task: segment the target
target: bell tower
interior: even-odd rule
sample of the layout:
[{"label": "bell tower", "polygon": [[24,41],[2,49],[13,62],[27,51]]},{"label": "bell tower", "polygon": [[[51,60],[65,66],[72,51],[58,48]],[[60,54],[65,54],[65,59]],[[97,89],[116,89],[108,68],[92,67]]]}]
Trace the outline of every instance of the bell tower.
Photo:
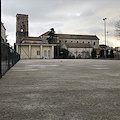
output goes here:
[{"label": "bell tower", "polygon": [[28,29],[28,15],[22,14],[17,14],[16,17],[16,43],[21,43],[22,38],[28,37],[28,32],[29,34]]}]

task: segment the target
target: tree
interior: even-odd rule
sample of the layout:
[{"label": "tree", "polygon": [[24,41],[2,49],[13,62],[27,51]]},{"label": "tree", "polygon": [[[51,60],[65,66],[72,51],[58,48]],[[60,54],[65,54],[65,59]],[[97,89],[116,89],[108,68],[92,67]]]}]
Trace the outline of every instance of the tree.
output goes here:
[{"label": "tree", "polygon": [[59,58],[62,59],[75,59],[75,57],[72,53],[71,55],[68,53],[71,53],[67,50],[63,48],[61,50],[60,48]]},{"label": "tree", "polygon": [[102,50],[104,49],[100,50],[100,58],[104,58],[104,50]]},{"label": "tree", "polygon": [[111,58],[114,58],[113,48],[112,50],[111,48],[110,54]]},{"label": "tree", "polygon": [[52,42],[54,38],[55,33],[54,28],[49,29],[51,30],[48,35],[49,35],[49,38],[47,38],[48,42],[48,43],[52,43]]},{"label": "tree", "polygon": [[66,59],[68,57],[69,51],[65,49],[61,49],[60,52],[60,58]]},{"label": "tree", "polygon": [[96,50],[94,48],[91,53],[93,59],[96,58]]},{"label": "tree", "polygon": [[115,38],[116,36],[119,40],[120,38],[120,20],[118,20],[115,24]]}]

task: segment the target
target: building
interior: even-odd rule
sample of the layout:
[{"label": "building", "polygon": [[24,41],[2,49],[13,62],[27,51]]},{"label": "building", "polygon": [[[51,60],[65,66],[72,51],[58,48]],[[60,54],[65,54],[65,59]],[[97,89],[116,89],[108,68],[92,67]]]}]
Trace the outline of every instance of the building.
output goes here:
[{"label": "building", "polygon": [[[49,31],[43,34],[38,37],[30,37],[29,34],[28,25],[29,27],[28,20],[28,15],[21,14],[17,14],[16,17],[16,42],[15,47],[16,45],[16,50],[21,56],[21,58],[30,58],[28,59],[38,58],[43,59],[41,58],[52,59],[56,57],[59,58],[59,51],[62,49],[66,49],[69,51],[69,55],[74,55],[76,59],[77,57],[81,58],[88,58],[91,56],[91,52],[93,48],[96,49],[100,48],[99,47],[99,38],[95,35],[80,35],[62,34],[54,34],[50,42],[49,40],[51,31]],[[54,30],[53,28],[50,30]]]},{"label": "building", "polygon": [[69,52],[69,56],[74,56],[76,58],[90,58],[90,54],[92,51],[92,46],[90,44],[82,43],[65,43],[64,46],[64,48],[68,50]]},{"label": "building", "polygon": [[[54,37],[56,40],[56,45],[57,43],[60,47],[60,49],[65,49],[69,51],[69,55],[74,56],[76,58],[89,58],[91,57],[91,53],[93,49],[93,48],[97,50],[98,52],[99,47],[99,38],[95,35],[80,35],[64,34],[55,34]],[[40,36],[42,36],[42,38],[47,39],[49,36],[49,31],[47,32]],[[100,53],[96,53],[98,54]]]},{"label": "building", "polygon": [[114,54],[115,58],[119,59],[120,61],[120,47],[115,47]]},{"label": "building", "polygon": [[45,43],[41,38],[42,37],[29,37],[28,24],[28,15],[21,14],[17,14],[16,17],[16,42],[15,47],[16,45],[16,51],[20,54],[22,59],[27,58],[25,59],[30,58],[28,59],[37,58],[53,59],[54,57],[54,46],[56,46],[56,44],[48,44],[47,40]]},{"label": "building", "polygon": [[6,29],[3,23],[1,21],[1,42],[7,43],[5,42],[7,42],[6,37]]}]

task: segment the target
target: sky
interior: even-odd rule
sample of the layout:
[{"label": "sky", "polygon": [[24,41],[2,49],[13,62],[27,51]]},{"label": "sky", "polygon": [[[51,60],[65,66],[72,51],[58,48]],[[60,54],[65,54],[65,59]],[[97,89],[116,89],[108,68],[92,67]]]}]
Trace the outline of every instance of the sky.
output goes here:
[{"label": "sky", "polygon": [[104,22],[103,18],[107,18],[106,23],[106,30],[107,34],[106,39],[106,44],[111,47],[120,47],[120,40],[115,37],[115,22],[119,20],[120,20],[120,0],[1,0],[1,16],[2,22],[3,22],[6,29],[7,38],[10,45],[13,45],[16,41],[16,14],[25,14],[29,15],[29,36],[37,37],[53,28],[54,28],[55,32],[59,34],[68,34],[89,35],[95,35],[100,39],[99,43],[101,44],[105,44]]}]

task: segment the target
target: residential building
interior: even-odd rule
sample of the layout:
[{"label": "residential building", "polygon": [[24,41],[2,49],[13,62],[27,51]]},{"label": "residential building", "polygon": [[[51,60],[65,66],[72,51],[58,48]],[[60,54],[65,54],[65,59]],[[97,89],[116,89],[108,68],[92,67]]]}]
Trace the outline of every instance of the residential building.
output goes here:
[{"label": "residential building", "polygon": [[5,24],[1,22],[1,42],[7,43],[5,42],[7,42],[6,37],[6,29],[4,25]]}]

